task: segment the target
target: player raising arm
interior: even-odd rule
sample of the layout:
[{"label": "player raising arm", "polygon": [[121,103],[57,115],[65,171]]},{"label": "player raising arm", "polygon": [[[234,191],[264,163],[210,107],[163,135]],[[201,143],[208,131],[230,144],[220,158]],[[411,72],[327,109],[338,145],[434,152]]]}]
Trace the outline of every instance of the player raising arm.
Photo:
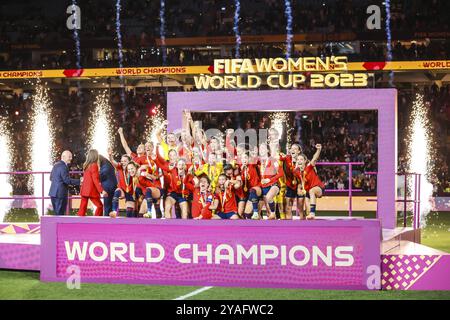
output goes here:
[{"label": "player raising arm", "polygon": [[136,150],[136,153],[132,152],[124,136],[123,132],[123,128],[118,128],[118,132],[122,146],[124,149],[126,153],[133,161],[137,161],[138,158],[145,155],[145,145],[143,144],[139,144]]},{"label": "player raising arm", "polygon": [[319,158],[322,148],[321,144],[316,144],[316,151],[309,163],[307,158],[304,154],[300,154],[297,158],[297,163],[295,171],[294,169],[294,174],[301,182],[302,193],[306,196],[306,205],[309,212],[306,218],[309,219],[315,219],[316,205],[317,199],[322,197],[324,189],[324,185],[320,179],[317,173],[316,166],[315,168],[316,163]]}]

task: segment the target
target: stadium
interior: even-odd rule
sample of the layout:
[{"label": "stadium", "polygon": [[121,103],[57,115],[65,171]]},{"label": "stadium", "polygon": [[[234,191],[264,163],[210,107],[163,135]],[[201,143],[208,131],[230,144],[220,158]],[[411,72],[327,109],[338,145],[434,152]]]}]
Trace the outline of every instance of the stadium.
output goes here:
[{"label": "stadium", "polygon": [[0,10],[0,299],[262,300],[355,299],[450,299],[450,126],[450,5],[447,1],[265,0],[150,1],[140,0],[1,1]]}]

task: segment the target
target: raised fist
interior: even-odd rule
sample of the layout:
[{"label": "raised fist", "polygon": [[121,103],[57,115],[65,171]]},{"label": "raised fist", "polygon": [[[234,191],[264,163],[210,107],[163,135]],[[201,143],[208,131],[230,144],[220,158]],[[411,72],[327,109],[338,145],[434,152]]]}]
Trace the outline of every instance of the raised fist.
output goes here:
[{"label": "raised fist", "polygon": [[316,146],[316,149],[322,149],[322,145],[320,144],[316,144],[315,148]]},{"label": "raised fist", "polygon": [[120,134],[123,134],[123,129],[121,126],[118,130],[119,135]]}]

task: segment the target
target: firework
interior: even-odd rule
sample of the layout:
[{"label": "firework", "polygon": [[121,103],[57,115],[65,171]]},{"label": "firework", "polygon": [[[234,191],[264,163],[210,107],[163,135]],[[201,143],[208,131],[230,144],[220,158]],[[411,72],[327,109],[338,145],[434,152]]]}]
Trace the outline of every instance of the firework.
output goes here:
[{"label": "firework", "polygon": [[[121,9],[121,0],[117,0],[116,3],[116,33],[118,50],[119,68],[122,69],[123,67],[123,48],[122,44],[121,25],[120,17]],[[119,78],[120,78],[121,87],[120,94],[122,105],[126,105],[125,104],[124,79],[123,74],[120,74]]]},{"label": "firework", "polygon": [[[272,112],[269,117],[271,120],[271,127],[276,128],[279,133],[279,137],[281,138],[285,129],[287,133],[291,132],[289,125],[289,114],[285,112]],[[289,147],[291,143],[291,139],[289,134],[288,133],[287,136],[287,144]]]},{"label": "firework", "polygon": [[292,14],[291,1],[289,0],[285,0],[285,6],[286,26],[286,59],[290,58],[292,47],[292,41],[293,37],[292,30],[292,20],[293,22]]},{"label": "firework", "polygon": [[166,56],[165,37],[165,0],[161,0],[160,3],[160,13],[159,11],[160,19],[160,31],[161,47],[162,53],[163,65],[164,65],[168,64],[166,62],[167,57]]},{"label": "firework", "polygon": [[122,1],[118,0],[116,2],[116,32],[118,49],[119,67],[123,69],[123,57],[122,42],[121,29],[120,31],[121,25],[120,18],[121,6],[121,2]]},{"label": "firework", "polygon": [[[75,27],[73,30],[73,37],[75,42],[76,56],[76,65],[77,69],[81,69],[81,58],[80,43],[80,39],[78,31],[79,30]],[[75,9],[77,5],[77,4],[76,0],[72,0],[72,5],[74,9],[74,19],[77,20],[77,10]]]},{"label": "firework", "polygon": [[[11,159],[12,147],[8,129],[7,128],[5,119],[0,118],[0,172],[7,172],[11,171]],[[0,197],[8,197],[12,195],[12,187],[9,180],[9,176],[5,174],[0,174],[0,184],[1,188]],[[9,209],[11,204],[11,200],[0,200],[0,224],[3,220],[5,215]]]},{"label": "firework", "polygon": [[148,116],[146,125],[144,141],[151,141],[156,145],[158,141],[157,142],[156,134],[156,130],[161,127],[162,124],[165,120],[161,110],[161,106],[159,105],[153,109],[155,113],[152,113],[152,116]]},{"label": "firework", "polygon": [[112,126],[113,122],[111,115],[112,113],[108,98],[107,91],[103,89],[96,97],[94,104],[94,110],[90,117],[89,126],[89,130],[88,137],[89,135],[88,145],[90,149],[94,149],[98,150],[99,154],[108,157],[108,148],[113,147],[113,140],[114,134]]},{"label": "firework", "polygon": [[239,30],[240,10],[240,0],[235,0],[235,6],[234,23],[233,30],[235,34],[236,43],[235,48],[235,56],[236,58],[240,58],[240,52],[241,38]]},{"label": "firework", "polygon": [[[417,173],[421,175],[420,184],[420,219],[423,227],[425,224],[425,218],[431,210],[431,205],[430,201],[433,191],[433,185],[429,182],[433,171],[432,153],[433,153],[432,133],[430,131],[431,125],[428,118],[427,109],[424,104],[423,95],[417,93],[413,103],[408,138],[408,160],[408,172]],[[411,177],[408,181],[409,198],[410,197],[415,194],[415,187],[413,179]]]},{"label": "firework", "polygon": [[[37,80],[35,93],[32,97],[33,104],[32,115],[32,140],[31,144],[32,152],[32,171],[46,172],[51,171],[53,163],[54,145],[54,128],[49,116],[51,109],[51,104],[48,93],[48,88]],[[32,180],[33,184],[34,195],[44,197],[48,195],[50,184],[48,180],[48,176],[44,177],[45,181],[42,181],[43,176],[40,174],[35,174]],[[38,214],[41,215],[46,213],[42,211],[42,207],[38,205]],[[44,189],[41,187],[44,182]]]},{"label": "firework", "polygon": [[[390,0],[386,0],[385,2],[386,18],[386,24],[385,29],[387,41],[387,61],[392,61],[392,47],[391,40],[392,42],[391,35],[391,30],[390,23],[391,19]],[[392,88],[394,86],[393,82],[394,80],[394,76],[393,71],[389,71],[389,84]]]}]

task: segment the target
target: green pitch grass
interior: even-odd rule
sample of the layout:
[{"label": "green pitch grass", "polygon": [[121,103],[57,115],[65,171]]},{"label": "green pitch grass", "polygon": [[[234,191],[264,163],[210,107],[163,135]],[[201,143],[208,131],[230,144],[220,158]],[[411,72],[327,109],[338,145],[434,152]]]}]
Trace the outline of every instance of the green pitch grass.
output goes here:
[{"label": "green pitch grass", "polygon": [[430,247],[450,253],[450,212],[432,212],[427,216],[426,223],[426,227],[422,231],[421,239],[423,244]]},{"label": "green pitch grass", "polygon": [[[0,274],[0,299],[127,299],[174,299],[192,292],[202,287],[162,286],[130,285],[108,284],[82,284],[80,289],[68,290],[65,283],[44,283],[39,281],[39,272],[6,271],[2,270]],[[304,300],[315,299],[351,300],[355,299],[384,300],[425,299],[433,299],[446,300],[450,299],[450,291],[347,291],[313,290],[267,289],[221,288],[215,287],[188,298],[193,300],[202,299],[228,300],[232,299],[271,300]],[[422,244],[450,253],[450,213],[443,213],[433,212],[428,215],[425,227],[422,231]],[[28,222],[38,219],[34,210],[13,209],[5,217],[5,222]],[[354,216],[363,216],[367,218],[374,218],[374,212],[355,212]],[[325,212],[317,215],[347,215],[342,212]],[[403,223],[400,215],[398,219],[399,226]],[[407,223],[410,225],[410,218]]]}]

